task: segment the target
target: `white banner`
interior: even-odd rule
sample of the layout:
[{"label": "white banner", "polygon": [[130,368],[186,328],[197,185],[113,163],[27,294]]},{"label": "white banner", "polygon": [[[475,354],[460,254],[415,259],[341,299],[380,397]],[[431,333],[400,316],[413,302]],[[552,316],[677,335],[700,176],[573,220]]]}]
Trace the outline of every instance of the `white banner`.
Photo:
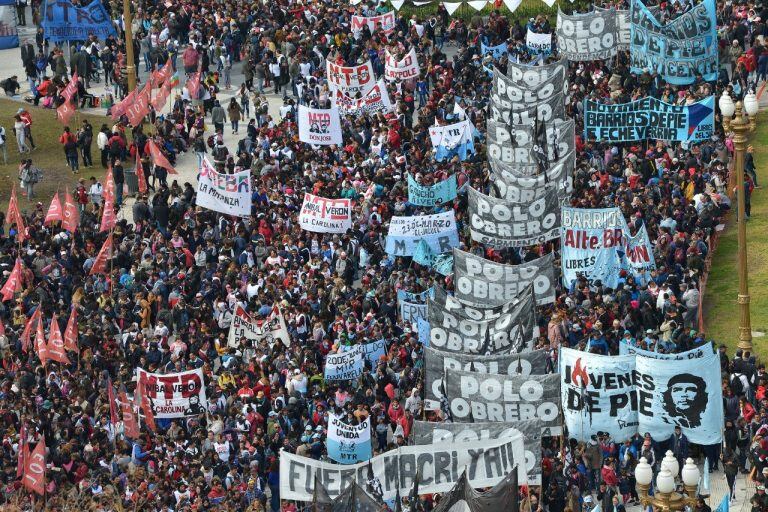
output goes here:
[{"label": "white banner", "polygon": [[316,109],[307,107],[299,104],[298,113],[299,139],[303,142],[314,145],[338,145],[342,144],[342,133],[339,113],[336,108],[326,109]]},{"label": "white banner", "polygon": [[351,31],[356,34],[365,26],[367,25],[371,34],[375,34],[379,30],[387,34],[392,32],[395,28],[395,11],[391,11],[380,15],[368,17],[356,15],[352,15],[351,22]]},{"label": "white banner", "polygon": [[552,34],[542,34],[533,32],[528,29],[526,37],[526,45],[532,53],[551,53],[552,47]]},{"label": "white banner", "polygon": [[299,223],[302,229],[313,232],[326,233],[344,233],[353,226],[351,217],[352,211],[351,201],[348,199],[330,199],[305,193],[304,200],[299,216]]},{"label": "white banner", "polygon": [[377,112],[389,112],[393,109],[385,84],[383,80],[380,80],[360,98],[354,98],[345,93],[341,90],[337,89],[332,95],[333,100],[341,115],[348,115],[361,116],[367,114],[373,114]]},{"label": "white banner", "polygon": [[328,419],[327,442],[327,450],[329,455],[333,460],[345,464],[351,464],[368,460],[372,456],[371,440],[370,417],[357,425],[352,425],[345,422],[342,417],[329,412]]},{"label": "white banner", "polygon": [[281,312],[275,307],[270,315],[265,319],[261,321],[255,321],[239,304],[235,310],[229,332],[228,337],[228,346],[233,347],[239,347],[242,340],[265,341],[272,347],[276,340],[280,340],[286,347],[290,347],[290,337],[285,324],[284,318]]},{"label": "white banner", "polygon": [[364,64],[353,66],[339,66],[326,59],[326,75],[330,91],[340,91],[351,96],[359,92],[364,96],[375,85],[375,76],[371,61],[368,61]]},{"label": "white banner", "polygon": [[136,368],[138,380],[145,383],[145,393],[144,397],[148,400],[155,418],[160,419],[175,418],[193,416],[206,413],[208,407],[203,372],[201,368],[184,372],[160,374],[148,372],[140,368]]},{"label": "white banner", "polygon": [[247,169],[233,174],[221,174],[216,171],[206,157],[204,157],[199,173],[196,201],[197,205],[220,213],[242,217],[248,217],[251,213],[251,183],[250,170]]},{"label": "white banner", "polygon": [[419,77],[420,70],[416,53],[415,48],[412,48],[404,58],[399,61],[385,49],[385,78],[390,81],[399,80],[407,80]]}]

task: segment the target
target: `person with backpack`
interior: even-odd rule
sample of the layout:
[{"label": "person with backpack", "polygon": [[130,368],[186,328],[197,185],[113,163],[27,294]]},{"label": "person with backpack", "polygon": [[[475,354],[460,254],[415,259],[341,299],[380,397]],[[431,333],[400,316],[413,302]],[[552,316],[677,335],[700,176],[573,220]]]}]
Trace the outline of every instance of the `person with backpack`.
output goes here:
[{"label": "person with backpack", "polygon": [[67,164],[71,168],[73,175],[79,172],[78,148],[77,139],[68,126],[65,126],[64,130],[59,140],[63,147]]},{"label": "person with backpack", "polygon": [[22,161],[19,171],[19,180],[21,181],[22,193],[26,195],[27,199],[30,200],[34,197],[34,185],[38,183],[42,180],[42,171],[33,165],[32,159],[27,159]]},{"label": "person with backpack", "polygon": [[108,142],[110,162],[113,166],[116,159],[122,158],[125,147],[125,141],[120,135],[118,131],[114,131]]},{"label": "person with backpack", "polygon": [[83,162],[84,167],[92,167],[93,165],[91,151],[91,147],[93,140],[93,127],[85,118],[82,122],[82,126],[77,135],[77,143],[79,147]]}]

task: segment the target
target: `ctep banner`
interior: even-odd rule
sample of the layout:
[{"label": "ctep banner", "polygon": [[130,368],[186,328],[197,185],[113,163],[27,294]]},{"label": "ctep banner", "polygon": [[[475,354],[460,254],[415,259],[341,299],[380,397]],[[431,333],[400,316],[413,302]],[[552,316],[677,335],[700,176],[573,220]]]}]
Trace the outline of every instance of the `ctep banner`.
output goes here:
[{"label": "ctep banner", "polygon": [[299,217],[299,223],[301,228],[307,231],[322,233],[346,233],[352,226],[352,208],[350,199],[330,199],[305,193],[303,202]]},{"label": "ctep banner", "polygon": [[208,407],[203,370],[199,368],[194,370],[182,372],[161,374],[148,372],[140,368],[136,368],[138,382],[144,382],[145,388],[145,395],[156,419],[178,418],[197,415],[206,413]]},{"label": "ctep banner", "polygon": [[225,214],[241,217],[248,217],[251,213],[251,183],[250,170],[247,169],[233,174],[219,174],[205,156],[199,172],[196,200],[196,205]]},{"label": "ctep banner", "polygon": [[338,145],[342,144],[342,132],[338,108],[326,109],[317,109],[299,105],[298,112],[299,141],[314,145]]},{"label": "ctep banner", "polygon": [[341,66],[333,63],[329,60],[326,60],[326,75],[330,91],[340,91],[347,95],[352,96],[358,93],[365,95],[376,83],[373,67],[370,60],[363,64],[355,66]]}]

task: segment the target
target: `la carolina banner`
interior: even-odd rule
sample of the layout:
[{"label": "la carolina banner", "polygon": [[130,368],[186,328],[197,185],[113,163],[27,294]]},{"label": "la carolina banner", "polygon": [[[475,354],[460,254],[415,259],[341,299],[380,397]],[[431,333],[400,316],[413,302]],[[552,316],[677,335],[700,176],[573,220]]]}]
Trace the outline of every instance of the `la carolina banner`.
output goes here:
[{"label": "la carolina banner", "polygon": [[446,370],[459,370],[484,374],[518,376],[541,375],[546,374],[547,362],[547,353],[542,350],[523,352],[515,354],[500,354],[484,356],[447,352],[429,347],[424,347],[425,369],[425,408],[429,410],[436,410],[440,408],[440,402],[442,398],[443,377]]},{"label": "la carolina banner", "polygon": [[555,74],[562,72],[564,77],[567,70],[567,59],[561,58],[548,64],[532,65],[515,62],[510,58],[507,67],[507,77],[515,83],[519,85],[524,85],[532,89],[537,88]]},{"label": "la carolina banner", "polygon": [[678,425],[691,442],[705,445],[719,443],[722,438],[720,430],[723,420],[723,407],[719,355],[713,351],[703,357],[686,359],[662,359],[632,355],[616,356],[604,356],[565,348],[561,350],[560,369],[562,400],[565,422],[571,436],[583,442],[599,431],[609,432],[615,441],[620,442],[631,438],[635,433],[652,432],[658,439],[667,439]]},{"label": "la carolina banner", "polygon": [[575,162],[574,155],[571,153],[548,168],[544,168],[539,175],[520,177],[505,170],[513,166],[488,158],[492,168],[491,183],[491,189],[492,195],[511,203],[522,203],[527,204],[544,196],[550,188],[556,189],[559,197],[565,199],[569,197],[572,191],[572,173]]},{"label": "la carolina banner", "polygon": [[341,417],[329,412],[328,421],[327,446],[328,456],[333,460],[342,464],[352,464],[366,461],[371,458],[372,454],[370,421],[370,417],[358,425],[351,425],[343,421]]},{"label": "la carolina banner", "polygon": [[328,109],[316,109],[307,107],[299,104],[298,113],[299,141],[314,145],[340,145],[342,142],[342,133],[338,109],[334,108]]},{"label": "la carolina banner", "polygon": [[342,91],[338,89],[331,95],[335,105],[342,115],[352,115],[357,117],[378,112],[388,112],[392,110],[392,106],[384,82],[381,80],[375,84],[360,98],[355,98],[351,97]]},{"label": "la carolina banner", "polygon": [[41,12],[42,16],[41,25],[44,31],[45,39],[56,41],[86,41],[91,34],[103,41],[109,36],[118,36],[117,32],[108,13],[100,0],[95,0],[85,6],[74,6],[70,0],[57,0],[44,3],[44,8]]},{"label": "la carolina banner", "polygon": [[[525,174],[530,175],[538,171],[538,162],[535,150],[537,139],[533,121],[528,125],[515,124],[511,125],[489,119],[487,123],[487,153],[490,160],[499,162],[513,167],[518,171],[514,174],[521,175]],[[575,151],[575,124],[573,119],[563,120],[557,119],[553,121],[545,123],[544,135],[546,139],[546,155],[549,162],[555,162]]]},{"label": "la carolina banner", "polygon": [[277,307],[274,307],[272,312],[263,321],[258,321],[252,318],[249,313],[245,311],[242,306],[237,305],[234,312],[228,335],[228,346],[233,347],[240,347],[242,340],[251,340],[257,342],[266,341],[271,348],[277,340],[281,341],[286,347],[290,347],[290,337],[282,314]]},{"label": "la carolina banner", "polygon": [[405,217],[392,217],[389,224],[389,229],[386,240],[386,252],[391,255],[398,256],[412,256],[420,240],[426,241],[432,251],[439,254],[451,251],[453,247],[458,247],[459,243],[454,210],[437,214]]},{"label": "la carolina banner", "polygon": [[419,492],[425,494],[448,492],[459,479],[465,468],[471,485],[478,488],[492,486],[501,481],[518,465],[520,485],[527,482],[524,466],[525,452],[523,438],[519,433],[505,438],[463,443],[444,443],[427,446],[404,446],[374,457],[368,462],[345,466],[322,462],[285,451],[280,452],[280,496],[282,500],[312,501],[316,476],[332,497],[336,497],[353,481],[365,488],[370,470],[381,485],[384,500],[393,500],[396,495],[407,496],[417,475]]},{"label": "la carolina banner", "polygon": [[352,227],[352,208],[350,199],[330,199],[305,193],[303,202],[299,217],[299,223],[302,229],[313,232],[326,233],[344,233]]},{"label": "la carolina banner", "polygon": [[515,204],[485,195],[469,187],[470,232],[473,240],[497,248],[522,247],[540,244],[559,236],[560,232],[560,205],[556,189],[549,190],[545,196],[526,205]]},{"label": "la carolina banner", "polygon": [[143,382],[145,391],[143,398],[147,399],[152,410],[154,417],[158,419],[163,419],[193,416],[206,413],[208,405],[203,371],[201,368],[183,372],[161,374],[148,372],[140,368],[136,368],[138,382]]},{"label": "la carolina banner", "polygon": [[217,172],[205,156],[199,172],[196,200],[196,205],[225,214],[241,217],[248,217],[251,213],[251,184],[250,169],[231,174],[221,174]]},{"label": "la carolina banner", "polygon": [[627,103],[610,105],[584,99],[584,135],[586,139],[600,141],[619,142],[642,141],[648,139],[655,139],[667,141],[698,142],[710,139],[714,132],[714,95],[703,100],[687,105],[672,105],[652,97],[648,97]]},{"label": "la carolina banner", "polygon": [[391,33],[395,27],[395,10],[383,14],[369,17],[356,15],[352,15],[351,20],[351,31],[354,33],[358,33],[363,27],[367,25],[371,34],[376,34],[379,30],[386,34]]},{"label": "la carolina banner", "polygon": [[455,174],[440,182],[430,186],[421,185],[413,178],[411,174],[408,174],[408,201],[414,205],[430,207],[455,199],[457,195],[457,183]]},{"label": "la carolina banner", "polygon": [[528,485],[541,485],[541,445],[542,429],[536,420],[519,421],[511,425],[500,423],[438,423],[415,420],[413,424],[411,435],[416,446],[456,442],[486,441],[504,438],[518,433],[522,435],[525,442],[525,467],[528,477]]},{"label": "la carolina banner", "polygon": [[684,352],[666,354],[643,349],[627,343],[622,339],[619,344],[619,355],[639,355],[647,358],[671,360],[678,360],[695,359],[709,356],[714,350],[711,342],[708,342],[704,345],[689,350]]},{"label": "la carolina banner", "polygon": [[608,59],[616,55],[618,48],[617,14],[615,10],[596,10],[588,13],[568,15],[558,9],[556,32],[559,52],[571,61],[580,61],[603,60]]},{"label": "la carolina banner", "polygon": [[507,101],[498,102],[492,101],[490,105],[491,120],[498,122],[502,122],[508,125],[529,125],[532,127],[536,121],[543,122],[551,121],[556,119],[561,121],[565,119],[564,102],[565,97],[562,90],[548,98],[534,104],[515,103]]},{"label": "la carolina banner", "polygon": [[342,66],[335,64],[329,60],[326,60],[326,75],[330,91],[340,91],[351,97],[358,93],[365,95],[376,83],[373,67],[371,62],[367,61],[363,64],[355,66]]},{"label": "la carolina banner", "polygon": [[558,374],[544,375],[515,376],[483,374],[454,370],[447,370],[444,377],[446,393],[452,418],[455,423],[471,423],[477,421],[513,423],[522,420],[536,420],[541,428],[549,428],[552,435],[558,435],[561,430],[559,425],[560,407],[559,398],[560,394]]},{"label": "la carolina banner", "polygon": [[365,362],[366,358],[365,354],[360,346],[356,345],[349,350],[327,355],[326,360],[324,377],[326,381],[349,380],[355,380],[363,374],[365,367]]},{"label": "la carolina banner", "polygon": [[547,54],[552,52],[552,34],[550,33],[544,34],[532,32],[529,28],[526,35],[526,43],[529,53],[534,54]]},{"label": "la carolina banner", "polygon": [[384,75],[386,79],[390,81],[401,80],[407,80],[419,77],[419,65],[415,48],[412,48],[399,62],[394,56],[390,54],[388,50],[385,50],[385,70]]},{"label": "la carolina banner", "polygon": [[662,25],[647,6],[640,0],[632,0],[630,7],[630,30],[631,34],[630,57],[630,71],[640,74],[647,68],[653,74],[659,73],[668,83],[675,85],[691,85],[696,79],[696,74],[700,73],[703,79],[710,82],[717,80],[719,71],[718,56],[718,42],[715,0],[705,0],[667,24]]},{"label": "la carolina banner", "polygon": [[458,299],[475,304],[500,305],[515,299],[527,286],[532,285],[536,304],[541,305],[553,303],[556,297],[556,286],[553,254],[551,253],[537,259],[517,265],[500,264],[458,249],[454,249],[455,294]]}]

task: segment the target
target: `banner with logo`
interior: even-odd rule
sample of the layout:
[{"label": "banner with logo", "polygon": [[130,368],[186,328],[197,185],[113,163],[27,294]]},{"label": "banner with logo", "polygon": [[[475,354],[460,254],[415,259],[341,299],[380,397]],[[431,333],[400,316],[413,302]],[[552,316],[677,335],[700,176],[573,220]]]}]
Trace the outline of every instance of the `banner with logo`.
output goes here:
[{"label": "banner with logo", "polygon": [[552,50],[552,33],[544,34],[532,32],[529,28],[526,35],[526,46],[530,54],[549,54]]},{"label": "banner with logo", "polygon": [[454,249],[455,294],[458,299],[475,304],[500,305],[515,299],[527,286],[532,285],[536,304],[541,305],[553,303],[556,297],[556,275],[554,265],[554,255],[551,253],[531,261],[516,265],[500,264],[458,249]]},{"label": "banner with logo", "polygon": [[499,59],[508,52],[507,43],[505,42],[498,45],[492,47],[488,46],[481,42],[481,51],[482,55],[491,55],[493,59]]},{"label": "banner with logo", "polygon": [[548,64],[542,64],[534,65],[515,62],[510,58],[507,67],[507,77],[518,85],[523,85],[533,89],[537,88],[555,74],[562,72],[563,76],[567,77],[567,68],[568,64],[567,60],[562,57]]},{"label": "banner with logo", "polygon": [[486,441],[504,438],[518,433],[523,436],[525,447],[525,465],[529,485],[541,485],[541,445],[542,429],[536,420],[519,421],[513,424],[493,423],[440,423],[421,421],[416,420],[413,424],[411,432],[412,443],[417,446],[443,443],[460,442]]},{"label": "banner with logo", "polygon": [[470,232],[473,240],[497,248],[524,247],[543,243],[560,236],[560,205],[556,189],[552,189],[543,197],[532,202],[528,205],[521,205],[484,195],[473,188],[469,187]]},{"label": "banner with logo", "polygon": [[711,82],[717,80],[719,71],[717,22],[715,0],[704,0],[668,23],[663,25],[641,0],[634,0],[630,4],[631,35],[630,56],[630,71],[639,74],[648,69],[653,74],[660,74],[664,80],[673,85],[690,85],[696,80],[696,74],[700,73],[705,81]]},{"label": "banner with logo", "polygon": [[529,125],[532,129],[534,121],[545,122],[556,120],[564,122],[566,116],[564,108],[565,100],[564,92],[561,90],[547,98],[534,104],[516,103],[510,102],[498,97],[496,98],[503,100],[498,103],[494,101],[490,103],[490,110],[491,116],[490,120],[507,125]]},{"label": "banner with logo", "polygon": [[711,355],[714,351],[712,343],[708,341],[706,344],[684,352],[674,353],[669,354],[665,353],[661,353],[643,349],[627,343],[622,339],[619,344],[619,355],[637,355],[653,359],[676,360],[681,360],[702,358]]},{"label": "banner with logo", "polygon": [[147,399],[155,419],[164,419],[195,416],[206,413],[208,406],[203,370],[199,368],[194,370],[172,373],[151,373],[140,368],[136,368],[138,382],[143,382],[145,392],[141,400]]},{"label": "banner with logo", "polygon": [[353,464],[369,460],[372,455],[370,417],[358,425],[351,425],[343,421],[342,417],[329,412],[328,418],[327,441],[326,445],[328,456],[333,460],[342,464]]},{"label": "banner with logo", "polygon": [[571,153],[550,167],[544,167],[538,176],[520,176],[506,171],[515,167],[489,157],[492,171],[491,178],[491,195],[512,203],[522,203],[527,204],[546,195],[549,189],[554,188],[560,198],[564,200],[569,197],[573,189],[572,174],[575,163],[575,155]]},{"label": "banner with logo", "polygon": [[330,91],[339,91],[349,96],[353,96],[358,93],[364,96],[376,83],[375,75],[372,64],[370,60],[361,65],[351,66],[342,66],[335,64],[329,60],[326,60],[326,76]]},{"label": "banner with logo", "polygon": [[475,129],[471,122],[466,119],[457,123],[442,126],[436,125],[429,128],[430,139],[435,152],[435,160],[439,162],[450,159],[454,156],[458,156],[461,161],[465,160],[470,156],[475,154],[474,141],[474,133]]},{"label": "banner with logo", "polygon": [[299,141],[314,145],[340,145],[342,142],[342,133],[338,108],[320,109],[310,108],[299,104],[298,113]]},{"label": "banner with logo", "polygon": [[287,329],[283,315],[277,307],[273,307],[272,311],[264,320],[255,320],[242,306],[237,305],[234,312],[228,335],[228,346],[233,347],[240,347],[242,340],[250,340],[258,343],[263,341],[268,343],[271,348],[277,340],[281,341],[286,347],[290,347],[290,336]]},{"label": "banner with logo", "polygon": [[542,350],[523,352],[515,354],[501,354],[484,356],[447,352],[429,347],[424,347],[425,375],[425,408],[429,410],[436,410],[440,408],[440,404],[443,397],[443,378],[445,370],[459,370],[484,374],[518,376],[543,375],[547,373],[547,353]]},{"label": "banner with logo", "polygon": [[355,98],[351,97],[342,91],[337,89],[332,95],[333,100],[341,115],[347,115],[360,116],[373,114],[379,112],[390,112],[393,108],[388,95],[384,82],[381,80],[375,84],[360,98]]},{"label": "banner with logo", "polygon": [[421,185],[415,180],[411,174],[408,174],[408,202],[418,206],[432,207],[455,199],[457,195],[457,183],[455,174],[440,182],[430,186]]},{"label": "banner with logo", "polygon": [[316,478],[326,488],[330,497],[335,499],[352,481],[366,489],[370,471],[381,486],[382,500],[393,500],[398,495],[407,497],[418,474],[419,480],[418,487],[420,494],[442,493],[451,490],[468,467],[467,476],[471,485],[476,488],[493,486],[501,481],[517,466],[520,486],[527,482],[524,465],[525,457],[524,441],[521,434],[512,434],[503,438],[471,442],[434,444],[430,446],[404,446],[373,457],[370,461],[351,465],[341,465],[323,462],[284,451],[280,451],[280,499],[308,502],[313,500]]},{"label": "banner with logo", "polygon": [[651,97],[647,97],[628,103],[608,105],[584,99],[584,137],[590,140],[616,142],[642,141],[648,139],[655,139],[667,141],[700,142],[710,139],[714,132],[714,95],[703,100],[687,105],[673,105]]},{"label": "banner with logo", "polygon": [[420,70],[416,53],[415,48],[413,48],[399,61],[385,49],[385,70],[384,75],[386,79],[390,81],[415,79],[419,76]]},{"label": "banner with logo", "polygon": [[617,14],[615,10],[602,9],[586,13],[568,15],[558,9],[556,34],[558,43],[558,51],[570,61],[580,61],[605,60],[616,55],[618,48]]},{"label": "banner with logo", "polygon": [[450,210],[439,214],[403,217],[394,216],[390,219],[388,232],[386,240],[386,253],[395,256],[412,256],[420,240],[424,240],[430,247],[432,251],[438,254],[451,251],[455,247],[459,247],[459,242],[454,211]]},{"label": "banner with logo", "polygon": [[210,210],[233,216],[246,217],[251,214],[251,178],[249,169],[231,174],[219,174],[205,156],[198,177],[196,204]]},{"label": "banner with logo", "polygon": [[327,381],[354,380],[361,376],[365,369],[365,362],[366,358],[365,354],[360,346],[356,345],[349,350],[326,355],[324,378]]},{"label": "banner with logo", "polygon": [[371,34],[375,34],[380,31],[386,34],[391,33],[395,28],[396,19],[395,18],[395,10],[383,14],[369,17],[356,15],[352,15],[351,20],[351,31],[354,33],[358,33],[363,27],[367,25]]},{"label": "banner with logo", "polygon": [[109,14],[100,0],[94,0],[86,6],[76,6],[69,0],[59,0],[44,3],[44,7],[41,11],[42,19],[40,23],[44,33],[44,38],[55,42],[62,41],[86,41],[92,35],[102,41],[111,36],[118,36]]},{"label": "banner with logo", "polygon": [[344,233],[352,227],[352,208],[350,199],[330,199],[305,193],[303,202],[299,217],[299,221],[300,227],[306,231],[324,233]]},{"label": "banner with logo", "polygon": [[453,370],[447,370],[444,377],[446,394],[453,423],[494,422],[514,423],[523,420],[537,420],[541,428],[549,428],[552,435],[560,435],[560,375],[542,375],[516,376],[484,374]]},{"label": "banner with logo", "polygon": [[[538,172],[539,166],[535,149],[537,142],[535,127],[535,120],[528,125],[515,124],[511,125],[489,119],[487,123],[487,153],[489,160],[506,164],[514,168],[517,175],[532,175]],[[555,162],[575,151],[575,125],[573,119],[563,120],[558,119],[544,124],[544,136],[546,140],[546,156],[549,162]]]},{"label": "banner with logo", "polygon": [[527,109],[553,97],[559,95],[560,101],[564,101],[563,93],[565,81],[565,75],[563,69],[559,68],[550,76],[535,88],[531,88],[527,84],[514,81],[496,68],[493,69],[491,101],[500,111],[509,112],[514,110],[518,111]]}]

